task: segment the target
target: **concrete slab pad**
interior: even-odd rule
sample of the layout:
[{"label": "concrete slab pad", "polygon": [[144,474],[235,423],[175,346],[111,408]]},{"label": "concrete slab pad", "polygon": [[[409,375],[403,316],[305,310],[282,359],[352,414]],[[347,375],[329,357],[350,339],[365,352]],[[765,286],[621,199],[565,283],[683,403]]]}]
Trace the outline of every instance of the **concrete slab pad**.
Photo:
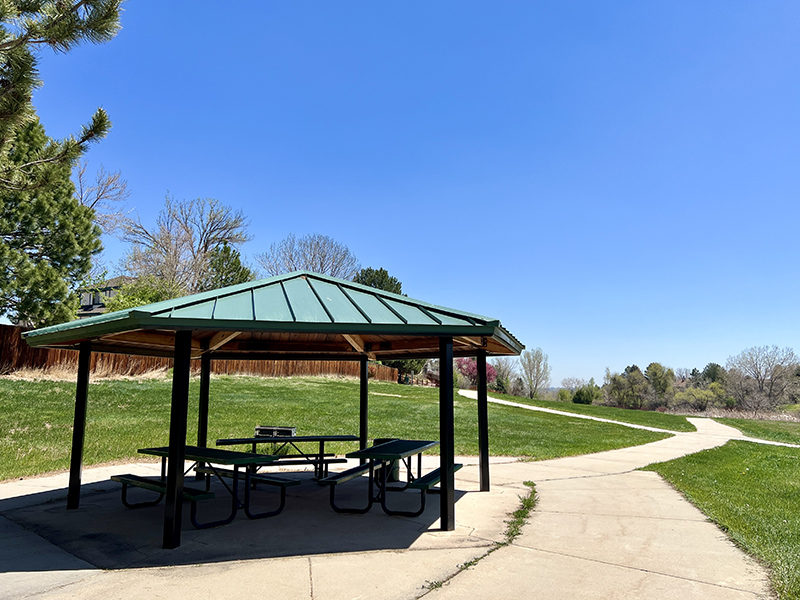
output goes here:
[{"label": "concrete slab pad", "polygon": [[486,553],[486,548],[464,548],[402,552],[381,552],[362,554],[320,556],[311,558],[311,572],[313,580],[313,600],[405,600],[418,597],[426,592],[433,585],[453,576],[460,566]]},{"label": "concrete slab pad", "polygon": [[5,518],[0,517],[0,560],[0,600],[12,600],[39,594],[48,590],[83,580],[100,572],[91,565],[75,557]]},{"label": "concrete slab pad", "polygon": [[149,600],[171,600],[185,598],[196,600],[217,600],[221,598],[240,598],[263,597],[282,599],[297,599],[312,598],[309,560],[305,556],[287,559],[255,561],[242,561],[174,567],[105,571],[96,576],[62,588],[53,590],[36,597],[42,600],[84,600],[88,598],[103,598],[107,600],[126,600],[130,598],[145,598]]},{"label": "concrete slab pad", "polygon": [[536,507],[536,512],[572,513],[587,515],[610,515],[661,519],[688,520],[705,522],[706,518],[693,506],[678,494],[655,473],[649,472],[634,472],[588,479],[572,479],[543,482],[537,485],[539,500]]},{"label": "concrete slab pad", "polygon": [[761,577],[755,576],[760,570],[740,552],[713,523],[694,520],[662,519],[612,515],[595,515],[536,512],[526,527],[525,534],[517,545],[528,548],[602,562],[655,573],[690,579],[705,583],[755,591],[761,586]]},{"label": "concrete slab pad", "polygon": [[[169,551],[160,549],[164,506],[131,510],[122,507],[119,484],[104,484],[91,492],[92,484],[85,486],[80,509],[67,512],[64,501],[32,505],[5,511],[6,517],[93,566],[114,569],[219,562],[242,559],[255,559],[380,550],[481,547],[502,536],[506,514],[518,504],[517,495],[498,489],[488,494],[467,492],[458,481],[456,510],[458,527],[454,532],[437,532],[439,496],[429,494],[426,511],[417,518],[389,517],[376,506],[366,515],[345,515],[332,512],[328,500],[329,490],[316,484],[306,473],[302,485],[288,489],[286,509],[279,516],[252,521],[240,513],[230,525],[208,530],[195,530],[188,521],[188,504],[185,508],[181,548]],[[219,483],[214,484],[217,498],[200,504],[197,511],[202,520],[228,513],[230,497]],[[342,505],[363,505],[366,494],[366,482],[352,482],[337,491],[337,501]],[[409,509],[419,505],[420,493],[408,492],[391,497],[392,507]],[[277,493],[271,487],[257,492],[264,507],[277,505]],[[469,466],[459,471],[471,475],[463,487],[477,490],[477,467]],[[113,467],[112,472],[135,471],[130,464],[123,469]],[[146,469],[159,468],[151,463]]]},{"label": "concrete slab pad", "polygon": [[550,600],[571,600],[588,598],[608,600],[662,600],[678,598],[682,600],[752,600],[769,598],[768,591],[764,586],[758,591],[717,585],[600,562],[511,546],[498,550],[479,562],[477,566],[461,573],[445,585],[426,596],[426,600],[462,600],[466,598],[490,598],[500,600],[529,600],[533,598],[546,598]]}]

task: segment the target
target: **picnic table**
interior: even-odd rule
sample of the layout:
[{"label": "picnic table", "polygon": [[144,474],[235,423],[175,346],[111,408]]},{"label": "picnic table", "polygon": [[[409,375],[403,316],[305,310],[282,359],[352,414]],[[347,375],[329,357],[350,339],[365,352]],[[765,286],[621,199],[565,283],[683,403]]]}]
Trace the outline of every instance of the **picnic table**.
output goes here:
[{"label": "picnic table", "polygon": [[[299,481],[272,479],[250,472],[250,467],[273,463],[278,457],[268,455],[192,446],[185,446],[185,459],[194,462],[198,472],[205,475],[206,489],[208,493],[212,474],[220,481],[231,496],[231,511],[227,517],[214,521],[202,523],[197,520],[196,509],[197,500],[191,502],[191,522],[197,528],[206,528],[231,523],[240,508],[244,509],[247,518],[256,519],[274,515],[281,511],[285,503],[285,488],[291,485],[299,484]],[[254,513],[251,509],[251,485],[254,481],[281,487],[281,504],[278,510],[259,513]],[[169,455],[169,447],[154,447],[137,450],[142,454],[162,457],[161,481],[163,490],[154,490],[162,493],[166,488],[166,462]],[[115,476],[124,486],[129,485],[153,489],[152,482],[150,487],[141,482],[136,483],[138,478],[126,476]],[[244,502],[239,500],[238,483],[241,477],[245,482]],[[231,478],[234,484],[228,485],[224,478]],[[140,503],[140,505],[151,505],[154,503]],[[123,503],[125,496],[125,488],[123,488]],[[233,467],[227,469],[218,465]],[[208,499],[199,496],[197,499]],[[213,497],[211,493],[208,498]]]},{"label": "picnic table", "polygon": [[[253,453],[257,453],[257,444],[270,443],[274,445],[270,454],[275,455],[277,464],[311,464],[314,468],[314,478],[319,479],[328,475],[328,466],[333,463],[344,463],[347,459],[334,457],[325,453],[325,442],[344,442],[359,441],[359,437],[355,435],[307,435],[305,436],[258,436],[254,437],[221,439],[216,440],[216,446],[241,445],[251,445]],[[317,444],[315,452],[301,449],[297,444],[309,444]],[[297,453],[282,455],[278,454],[281,450],[288,446],[292,447]]]},{"label": "picnic table", "polygon": [[[422,477],[422,452],[439,445],[438,441],[410,440],[396,439],[346,454],[347,458],[366,459],[366,463],[321,479],[320,484],[330,486],[330,503],[335,512],[362,513],[369,511],[375,501],[380,502],[382,510],[388,515],[415,517],[424,512],[426,495],[441,479],[440,469],[436,469]],[[364,475],[368,474],[368,495],[366,507],[346,508],[338,506],[335,501],[335,490],[338,485]],[[387,497],[390,492],[399,492],[409,489],[421,490],[420,508],[413,511],[395,510],[387,506]],[[389,486],[388,481],[391,465],[401,462],[405,465],[406,481],[398,486]],[[412,467],[413,456],[417,457],[416,476]],[[460,469],[462,465],[455,465],[455,470]]]}]

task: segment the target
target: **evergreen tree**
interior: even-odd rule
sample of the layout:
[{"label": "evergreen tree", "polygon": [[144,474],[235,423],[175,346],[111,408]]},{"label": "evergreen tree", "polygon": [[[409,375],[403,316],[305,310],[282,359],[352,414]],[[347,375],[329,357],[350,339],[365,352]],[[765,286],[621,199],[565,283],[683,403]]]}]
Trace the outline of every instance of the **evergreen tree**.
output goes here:
[{"label": "evergreen tree", "polygon": [[42,84],[37,75],[37,49],[46,46],[57,52],[66,52],[83,42],[101,43],[112,39],[119,28],[120,0],[1,0],[0,5],[0,188],[13,191],[22,191],[46,186],[53,182],[57,186],[61,176],[60,167],[73,165],[89,143],[105,136],[111,127],[106,112],[99,108],[79,134],[60,141],[50,140],[21,161],[14,149],[19,132],[36,119],[31,101],[33,90]]},{"label": "evergreen tree", "polygon": [[[75,188],[70,179],[70,164],[54,163],[50,167],[48,185],[20,190],[0,189],[0,266],[3,272],[0,282],[0,314],[9,316],[12,321],[29,326],[43,326],[71,320],[77,311],[79,300],[76,291],[91,269],[91,258],[101,250],[99,229],[93,222],[94,212],[89,208],[81,205],[75,196]],[[9,160],[16,165],[28,163],[52,142],[37,119],[19,128],[7,153]]]},{"label": "evergreen tree", "polygon": [[707,364],[701,373],[703,380],[710,383],[723,383],[725,378],[725,369],[721,365],[712,362]]},{"label": "evergreen tree", "polygon": [[390,276],[384,268],[375,269],[367,267],[360,270],[353,279],[354,282],[397,294],[402,294],[402,284],[396,277]]},{"label": "evergreen tree", "polygon": [[209,252],[208,259],[208,270],[200,285],[200,291],[213,290],[254,280],[255,276],[252,270],[242,263],[240,252],[226,242],[223,243]]}]

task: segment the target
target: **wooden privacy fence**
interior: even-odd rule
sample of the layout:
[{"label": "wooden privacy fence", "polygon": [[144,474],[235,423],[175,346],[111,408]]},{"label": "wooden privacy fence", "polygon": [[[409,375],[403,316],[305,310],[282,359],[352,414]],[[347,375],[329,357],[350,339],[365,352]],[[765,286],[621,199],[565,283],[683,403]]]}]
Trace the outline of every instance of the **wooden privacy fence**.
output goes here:
[{"label": "wooden privacy fence", "polygon": [[[245,360],[214,360],[211,364],[213,374],[237,374],[270,377],[313,376],[332,376],[359,377],[359,363],[355,361]],[[8,374],[23,369],[74,369],[77,373],[78,351],[32,348],[20,337],[25,328],[8,325],[0,325],[0,374]],[[122,375],[133,376],[160,369],[172,368],[172,359],[101,353],[92,353],[91,374],[102,376]],[[369,364],[369,378],[385,381],[397,381],[398,370],[384,365]],[[193,371],[199,371],[199,361],[192,361]]]}]

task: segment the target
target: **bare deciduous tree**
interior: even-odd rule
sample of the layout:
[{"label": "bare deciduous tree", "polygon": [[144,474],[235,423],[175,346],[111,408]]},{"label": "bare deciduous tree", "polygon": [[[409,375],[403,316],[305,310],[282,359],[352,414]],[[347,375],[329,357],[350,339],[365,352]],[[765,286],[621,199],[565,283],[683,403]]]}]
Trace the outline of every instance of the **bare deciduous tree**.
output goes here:
[{"label": "bare deciduous tree", "polygon": [[510,383],[517,377],[518,369],[517,359],[507,356],[497,357],[491,361],[497,373],[497,377],[501,378]]},{"label": "bare deciduous tree", "polygon": [[550,381],[551,369],[548,363],[548,357],[540,347],[533,350],[524,350],[520,357],[520,364],[523,378],[528,388],[530,398],[536,397],[545,389],[549,387]]},{"label": "bare deciduous tree", "polygon": [[125,203],[130,196],[127,181],[123,179],[119,171],[108,173],[101,164],[92,183],[87,173],[88,161],[80,161],[76,167],[74,179],[77,198],[81,204],[95,210],[95,221],[104,233],[112,234],[119,231],[126,215]]},{"label": "bare deciduous tree", "polygon": [[584,379],[576,377],[568,377],[561,380],[561,387],[567,389],[573,393],[580,388],[587,385],[587,381]]},{"label": "bare deciduous tree", "polygon": [[726,377],[727,388],[740,406],[757,414],[759,411],[772,409],[783,402],[787,402],[790,395],[798,384],[795,374],[799,359],[790,348],[780,349],[776,346],[750,347],[738,355],[729,358],[726,365],[727,372]]},{"label": "bare deciduous tree", "polygon": [[360,264],[356,258],[345,245],[338,242],[327,236],[319,234],[311,234],[298,238],[291,234],[282,241],[272,244],[267,252],[255,256],[256,260],[268,275],[276,275],[301,270],[306,270],[339,278],[351,280],[356,276],[360,269]]},{"label": "bare deciduous tree", "polygon": [[164,207],[157,217],[155,229],[150,229],[143,224],[138,216],[134,218],[126,217],[121,221],[122,238],[133,245],[123,261],[124,268],[133,276],[154,276],[175,285],[187,293],[196,293],[207,274],[209,266],[209,253],[223,244],[238,245],[250,239],[246,233],[247,221],[240,210],[236,211],[214,199],[201,199],[177,201],[168,196]]}]

